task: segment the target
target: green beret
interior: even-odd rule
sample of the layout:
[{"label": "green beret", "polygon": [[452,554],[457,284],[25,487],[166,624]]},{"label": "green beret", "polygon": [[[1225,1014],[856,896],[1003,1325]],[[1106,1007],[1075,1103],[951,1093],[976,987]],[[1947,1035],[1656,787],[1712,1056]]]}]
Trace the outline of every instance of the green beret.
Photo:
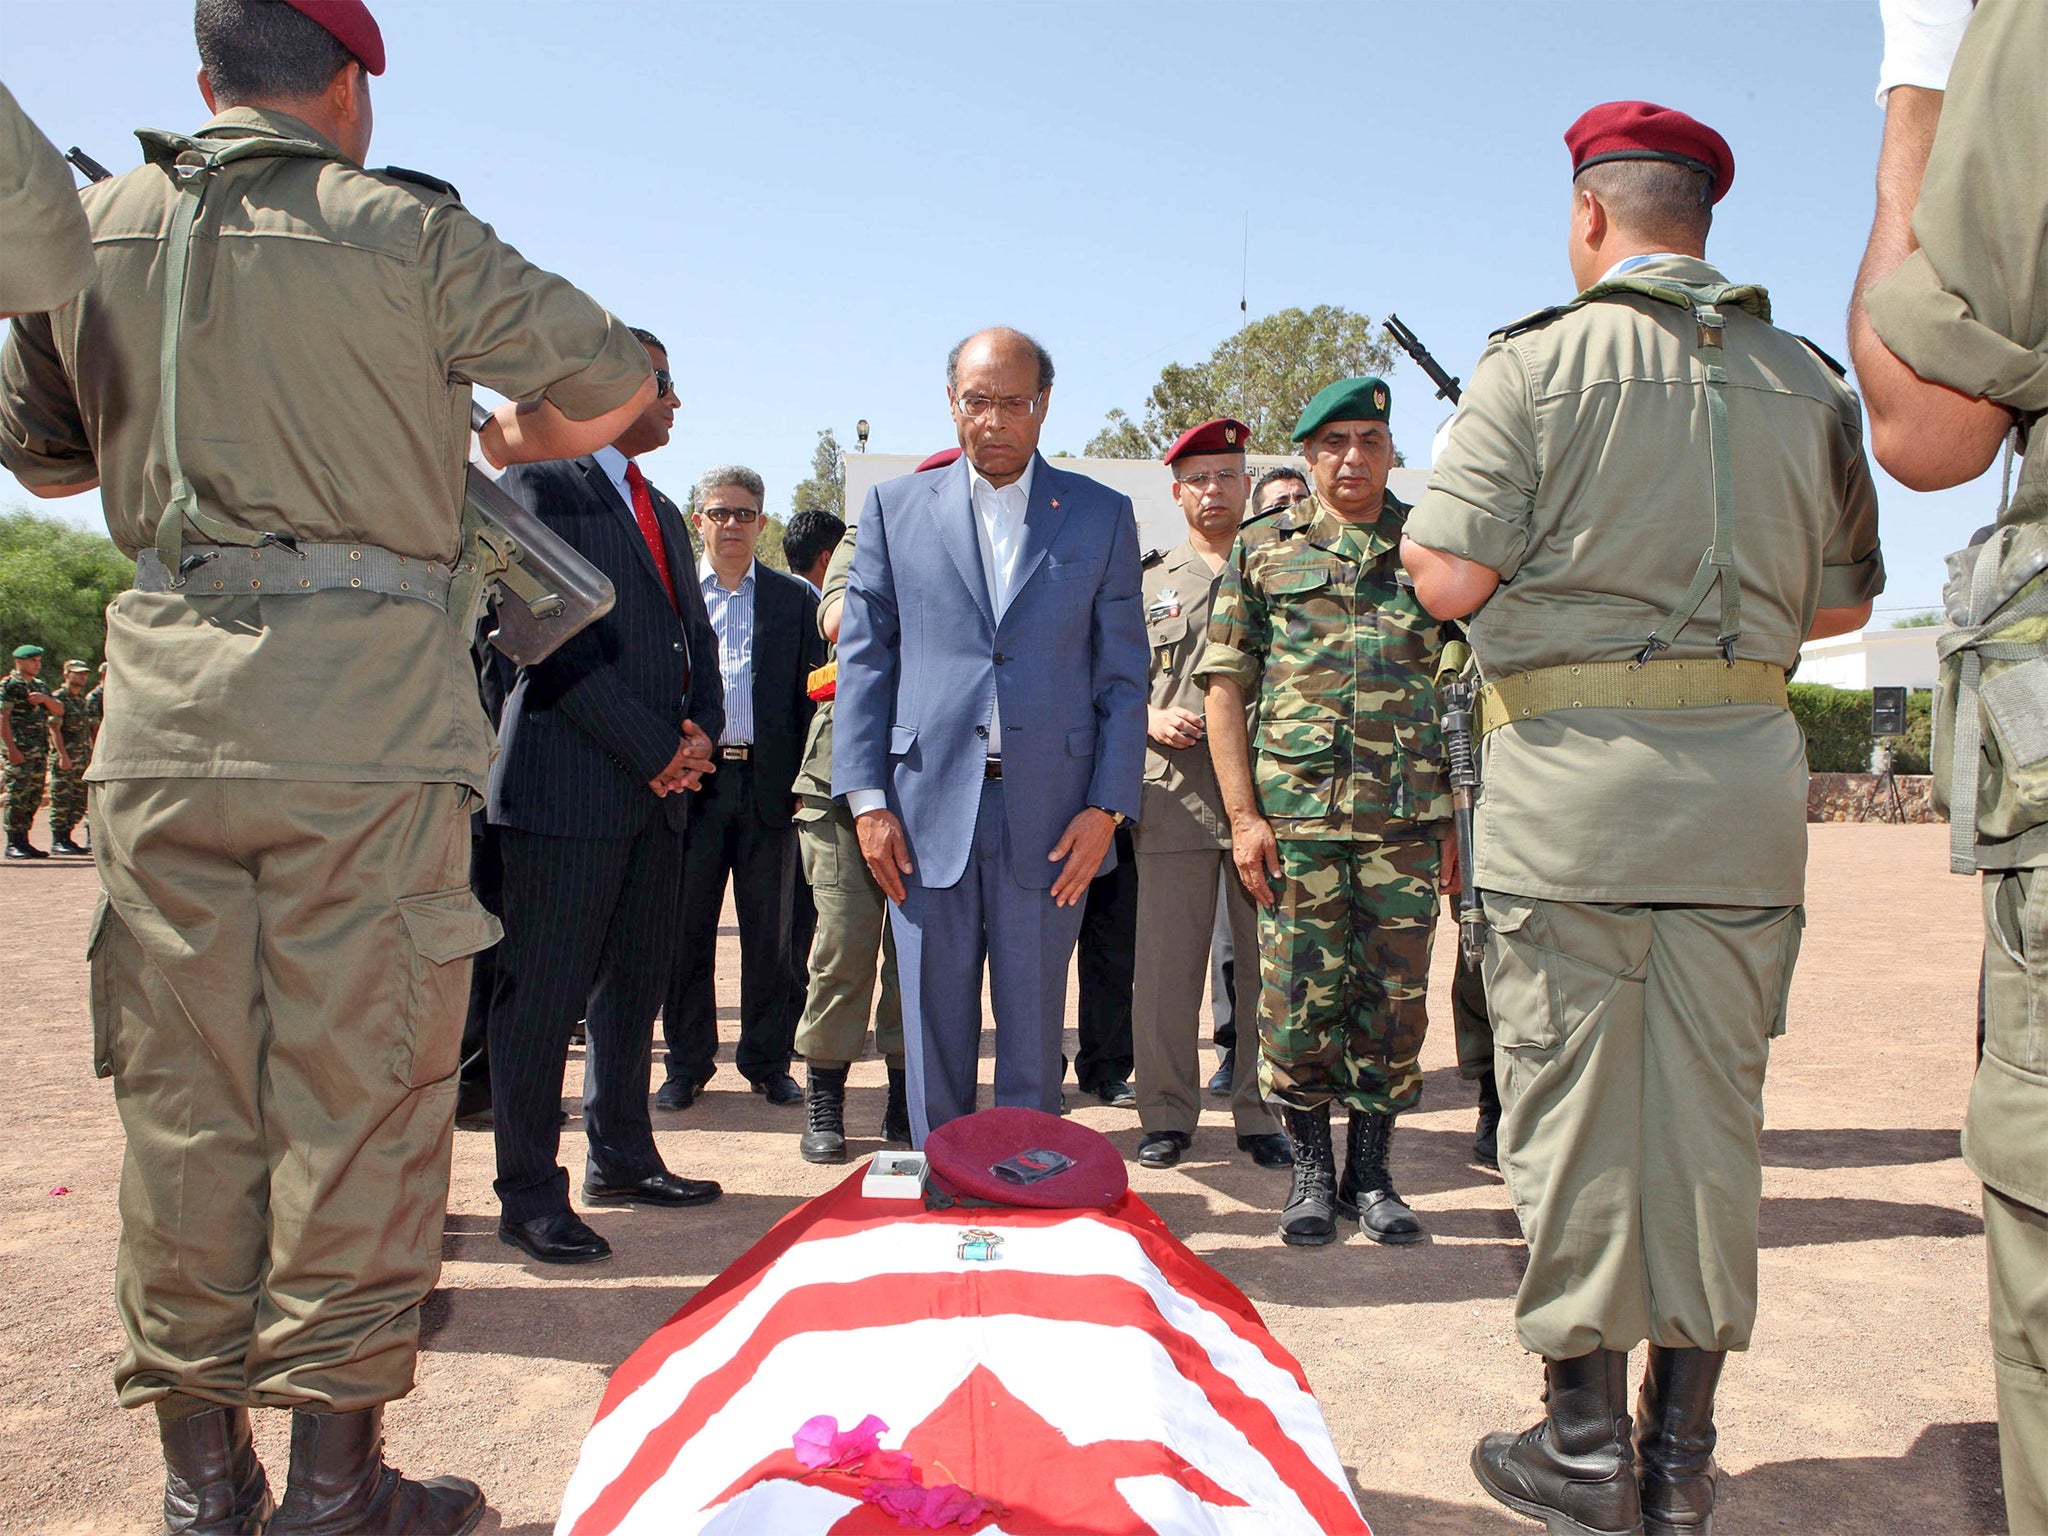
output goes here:
[{"label": "green beret", "polygon": [[1332,420],[1387,421],[1391,397],[1388,385],[1375,375],[1360,378],[1339,380],[1322,389],[1305,407],[1292,432],[1292,440],[1298,442]]},{"label": "green beret", "polygon": [[16,647],[12,653],[13,658],[24,659],[40,657],[44,654],[44,649],[38,645],[30,644],[23,644]]}]

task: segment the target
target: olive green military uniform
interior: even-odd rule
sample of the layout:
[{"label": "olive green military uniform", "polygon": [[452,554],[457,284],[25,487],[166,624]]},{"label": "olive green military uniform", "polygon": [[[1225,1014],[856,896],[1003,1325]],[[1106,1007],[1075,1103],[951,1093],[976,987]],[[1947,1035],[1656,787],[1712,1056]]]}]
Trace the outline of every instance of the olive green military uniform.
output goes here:
[{"label": "olive green military uniform", "polygon": [[[802,804],[796,813],[804,876],[811,888],[818,916],[810,954],[808,990],[794,1048],[807,1062],[826,1068],[848,1065],[864,1055],[871,1011],[877,1049],[893,1067],[903,1065],[901,1001],[886,899],[861,854],[853,816],[831,797],[832,701],[820,701],[810,725],[803,763],[793,786]],[[821,591],[820,613],[843,597],[854,554],[856,528],[849,528],[834,550]]]},{"label": "olive green military uniform", "polygon": [[1313,499],[1244,529],[1226,566],[1196,678],[1230,677],[1254,703],[1253,781],[1260,811],[1272,826],[1282,866],[1273,904],[1259,910],[1261,1085],[1266,1098],[1310,1110],[1335,1099],[1357,1110],[1399,1112],[1418,1103],[1441,830],[1451,808],[1443,775],[1434,678],[1443,632],[1399,578],[1398,545],[1410,509],[1388,492],[1376,522],[1347,524]]},{"label": "olive green military uniform", "polygon": [[91,280],[94,270],[89,230],[70,169],[54,146],[29,119],[4,85],[0,85],[0,230],[7,232],[0,244],[0,315],[43,312],[67,303]]},{"label": "olive green military uniform", "polygon": [[[644,350],[623,327],[565,281],[528,264],[448,193],[344,162],[300,120],[236,107],[200,130],[207,144],[265,135],[315,144],[323,155],[244,158],[217,170],[199,210],[184,298],[175,443],[197,505],[217,523],[301,541],[258,550],[265,563],[239,595],[196,564],[181,587],[124,591],[109,609],[112,705],[90,774],[96,860],[106,892],[90,944],[97,1069],[112,1076],[126,1135],[118,1293],[129,1342],[115,1375],[129,1406],[177,1393],[218,1403],[360,1409],[403,1394],[412,1384],[421,1304],[438,1272],[468,958],[499,934],[468,888],[468,812],[480,799],[492,744],[461,619],[419,594],[456,561],[472,381],[586,421],[628,401],[648,375]],[[173,489],[159,404],[167,236],[178,191],[165,167],[179,145],[145,135],[147,165],[86,192],[99,276],[74,307],[16,324],[0,356],[0,461],[29,484],[59,486],[98,477],[113,540],[131,558],[149,551]],[[313,587],[319,549],[333,584]],[[186,527],[185,558],[209,552]]]},{"label": "olive green military uniform", "polygon": [[[1491,929],[1485,972],[1501,1098],[1500,1163],[1531,1251],[1516,1306],[1524,1346],[1553,1360],[1650,1342],[1715,1350],[1746,1348],[1755,1314],[1763,1081],[1771,1037],[1780,1032],[1803,920],[1805,771],[1801,731],[1782,703],[1679,708],[1576,707],[1517,718],[1482,737],[1476,868]],[[1489,685],[1540,669],[1612,662],[1620,676],[1686,596],[1716,531],[1714,417],[1693,313],[1631,293],[1536,317],[1499,335],[1477,365],[1408,536],[1499,571],[1502,585],[1468,621],[1469,639]],[[1766,323],[1768,300],[1752,289],[1719,305],[1740,618],[1732,653],[1766,681],[1793,662],[1817,608],[1856,606],[1882,589],[1875,506],[1856,398],[1807,345]],[[1702,690],[1731,687],[1716,641],[1728,613],[1710,599],[1660,659],[1686,661]],[[1719,285],[1721,276],[1702,260],[1662,255],[1632,273],[1639,280]]]},{"label": "olive green military uniform", "polygon": [[[1955,58],[1914,219],[1920,249],[1866,296],[1870,319],[1886,346],[1924,378],[2009,407],[2028,425],[2025,465],[1998,541],[2037,537],[2048,516],[2048,442],[2040,421],[2048,406],[2048,99],[2041,86],[2048,55],[2048,8],[2018,0],[1980,0]],[[1979,726],[2001,754],[2002,772],[1985,775],[1975,827],[1959,826],[1967,862],[1982,870],[1986,927],[1985,1040],[1964,1130],[1964,1156],[1985,1185],[1985,1219],[2005,1494],[2011,1531],[2048,1531],[2048,1028],[2048,806],[2040,794],[2048,753],[2011,727],[2048,716],[2039,681],[2048,671],[2040,659],[1984,663],[1985,702]],[[2025,693],[2029,676],[2036,690],[2018,711],[2001,706]],[[2041,641],[2038,619],[2031,631],[1993,637]]]},{"label": "olive green military uniform", "polygon": [[[1235,954],[1248,957],[1257,952],[1256,908],[1229,863],[1230,829],[1206,736],[1188,748],[1166,748],[1148,739],[1140,817],[1132,833],[1138,879],[1133,1045],[1139,1118],[1144,1131],[1194,1133],[1200,1112],[1199,1019],[1204,982],[1208,974],[1219,889]],[[1193,672],[1207,646],[1213,603],[1225,570],[1185,541],[1144,569],[1143,594],[1150,658],[1150,708],[1180,706],[1202,715],[1205,700]],[[1274,1133],[1274,1118],[1261,1101],[1256,1053],[1235,1052],[1230,1105],[1238,1136]],[[1232,1015],[1246,1040],[1255,1026],[1253,988],[1237,988]]]},{"label": "olive green military uniform", "polygon": [[5,711],[14,745],[22,760],[16,764],[10,755],[4,767],[5,831],[10,844],[26,838],[43,800],[48,763],[52,758],[49,737],[50,714],[38,699],[55,696],[56,688],[41,678],[30,679],[17,670],[10,670],[0,681],[0,709]]},{"label": "olive green military uniform", "polygon": [[50,752],[48,762],[48,789],[50,808],[50,832],[53,841],[66,841],[87,814],[85,775],[91,760],[96,717],[89,692],[66,685],[55,694],[65,711],[55,722],[68,767],[63,765],[57,752]]}]

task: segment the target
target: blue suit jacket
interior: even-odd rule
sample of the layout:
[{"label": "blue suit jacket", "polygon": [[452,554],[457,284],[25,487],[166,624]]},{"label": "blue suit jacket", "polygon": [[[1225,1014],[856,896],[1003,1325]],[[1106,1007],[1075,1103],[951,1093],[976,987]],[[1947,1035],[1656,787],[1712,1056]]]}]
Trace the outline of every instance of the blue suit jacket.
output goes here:
[{"label": "blue suit jacket", "polygon": [[658,816],[679,829],[687,818],[689,795],[656,796],[647,785],[673,757],[686,714],[715,741],[723,725],[723,693],[715,639],[702,596],[687,530],[672,500],[649,486],[678,603],[672,606],[633,514],[593,457],[513,467],[500,483],[610,578],[618,596],[611,613],[567,641],[545,661],[520,671],[500,721],[500,754],[492,766],[487,804],[489,822],[533,833],[586,838],[636,836]]},{"label": "blue suit jacket", "polygon": [[1049,888],[1060,868],[1046,857],[1071,819],[1089,804],[1138,815],[1146,733],[1147,654],[1136,521],[1128,497],[1037,458],[1011,603],[997,622],[982,571],[966,461],[883,483],[868,493],[844,601],[834,715],[833,790],[837,797],[855,789],[882,789],[907,830],[915,885],[945,889],[961,880],[972,845],[993,699],[1001,699],[1006,830],[1016,878],[1028,887]]}]

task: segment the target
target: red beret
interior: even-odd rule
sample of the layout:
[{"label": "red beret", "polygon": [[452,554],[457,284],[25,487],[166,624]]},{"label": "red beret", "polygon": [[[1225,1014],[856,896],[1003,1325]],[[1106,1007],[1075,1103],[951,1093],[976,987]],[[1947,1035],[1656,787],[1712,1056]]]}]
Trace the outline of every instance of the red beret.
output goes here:
[{"label": "red beret", "polygon": [[[1043,1111],[1014,1105],[985,1109],[946,1123],[928,1135],[924,1147],[931,1178],[947,1193],[997,1205],[1056,1208],[1106,1208],[1129,1189],[1125,1164],[1112,1143],[1098,1131]],[[1031,1182],[1019,1183],[996,1172],[996,1165],[1040,1151],[1054,1152],[1070,1161],[1071,1166]]]},{"label": "red beret", "polygon": [[1717,203],[1731,186],[1734,168],[1730,147],[1718,132],[1684,113],[1643,101],[1608,102],[1588,110],[1568,129],[1564,137],[1572,159],[1574,177],[1591,165],[1620,160],[1663,160],[1708,173],[1712,183],[1712,200]]},{"label": "red beret", "polygon": [[957,461],[962,455],[962,450],[957,446],[933,453],[916,466],[915,472],[919,473],[945,467]]},{"label": "red beret", "polygon": [[378,23],[362,0],[285,0],[289,5],[325,29],[353,55],[369,75],[382,75],[386,62],[384,43]]},{"label": "red beret", "polygon": [[1163,455],[1163,462],[1169,465],[1181,456],[1199,454],[1244,453],[1248,450],[1250,430],[1245,424],[1230,418],[1216,418],[1189,429],[1181,434]]}]

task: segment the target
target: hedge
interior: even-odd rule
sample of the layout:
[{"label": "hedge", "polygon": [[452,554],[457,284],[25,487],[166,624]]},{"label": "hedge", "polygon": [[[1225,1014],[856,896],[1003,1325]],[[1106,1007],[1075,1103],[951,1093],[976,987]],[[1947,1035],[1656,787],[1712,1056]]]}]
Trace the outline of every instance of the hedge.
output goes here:
[{"label": "hedge", "polygon": [[[1863,773],[1869,770],[1873,741],[1871,730],[1872,691],[1843,689],[1825,685],[1792,683],[1788,689],[1792,710],[1805,736],[1808,766],[1811,772]],[[1892,740],[1894,771],[1904,774],[1923,774],[1929,771],[1932,692],[1917,689],[1908,695],[1907,735]]]}]

